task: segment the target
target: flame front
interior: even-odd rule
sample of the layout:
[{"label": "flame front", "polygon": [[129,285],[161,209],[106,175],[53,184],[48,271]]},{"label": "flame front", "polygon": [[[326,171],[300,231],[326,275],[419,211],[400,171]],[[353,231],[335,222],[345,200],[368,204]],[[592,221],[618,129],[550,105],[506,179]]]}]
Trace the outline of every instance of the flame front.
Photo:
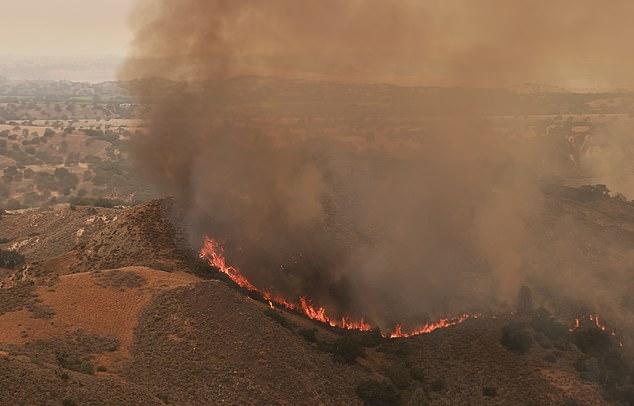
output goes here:
[{"label": "flame front", "polygon": [[[304,296],[300,297],[297,303],[292,302],[281,296],[275,295],[268,291],[259,289],[252,283],[235,267],[227,265],[222,245],[218,241],[206,236],[200,251],[200,257],[207,260],[209,264],[228,276],[237,285],[251,292],[258,293],[272,307],[276,305],[281,306],[289,310],[299,311],[310,319],[318,321],[331,326],[348,330],[369,331],[373,327],[363,319],[356,320],[346,317],[339,319],[330,317],[325,307],[314,306],[309,298]],[[427,323],[410,331],[403,331],[400,325],[396,326],[393,332],[385,337],[392,338],[403,338],[430,333],[436,330],[457,325],[471,318],[477,318],[478,315],[465,314],[452,318],[443,319],[433,322]]]},{"label": "flame front", "polygon": [[409,332],[403,332],[401,325],[397,325],[393,331],[389,336],[391,338],[405,338],[418,335],[428,334],[436,330],[453,326],[462,323],[467,320],[471,318],[477,319],[478,315],[463,314],[454,318],[442,319],[435,322],[431,322],[417,328]]},{"label": "flame front", "polygon": [[222,245],[212,238],[205,237],[203,245],[200,252],[200,257],[207,260],[211,266],[216,268],[226,275],[235,283],[239,286],[251,292],[260,294],[264,300],[268,302],[269,306],[279,305],[289,310],[295,310],[301,312],[310,319],[316,320],[334,327],[350,330],[368,331],[372,327],[363,320],[355,320],[345,317],[338,320],[330,317],[324,307],[315,307],[307,297],[300,297],[299,302],[297,304],[290,301],[279,295],[275,295],[268,291],[259,289],[246,278],[237,268],[227,265]]}]

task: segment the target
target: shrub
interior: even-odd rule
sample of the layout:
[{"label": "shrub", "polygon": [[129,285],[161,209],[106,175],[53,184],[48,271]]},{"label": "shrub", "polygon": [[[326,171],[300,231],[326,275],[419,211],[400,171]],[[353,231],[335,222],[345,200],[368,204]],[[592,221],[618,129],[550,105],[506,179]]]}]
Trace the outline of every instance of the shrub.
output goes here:
[{"label": "shrub", "polygon": [[489,386],[484,386],[482,392],[483,396],[490,397],[495,397],[497,394],[497,388]]},{"label": "shrub", "polygon": [[553,344],[552,343],[547,336],[540,332],[536,332],[538,333],[534,334],[534,339],[541,347],[545,349],[549,349],[553,348]]},{"label": "shrub", "polygon": [[413,384],[413,380],[409,369],[405,367],[400,364],[396,364],[387,370],[386,373],[387,376],[396,387],[400,389],[407,389]]},{"label": "shrub", "polygon": [[121,206],[125,205],[125,202],[118,200],[109,199],[103,198],[94,198],[78,197],[74,197],[69,200],[69,204],[76,206],[86,206],[104,208],[112,208],[116,206]]},{"label": "shrub", "polygon": [[273,309],[267,309],[264,314],[282,326],[288,329],[292,329],[293,328],[293,324],[277,311]]},{"label": "shrub", "polygon": [[601,380],[601,375],[602,375],[599,362],[596,358],[590,357],[581,357],[576,360],[574,364],[574,368],[578,371],[580,376],[584,379],[590,381],[597,382]]},{"label": "shrub", "polygon": [[56,355],[56,359],[58,363],[62,368],[90,375],[94,374],[94,368],[90,360],[80,358],[75,355],[70,354],[63,352],[58,352]]},{"label": "shrub", "polygon": [[531,347],[533,339],[531,333],[520,323],[512,322],[503,327],[502,332],[502,336],[500,341],[503,346],[512,351],[520,353],[526,353]]},{"label": "shrub", "polygon": [[418,366],[411,366],[410,369],[410,373],[413,379],[414,379],[422,383],[425,382],[425,374],[424,369]]},{"label": "shrub", "polygon": [[356,388],[356,393],[366,406],[383,406],[396,405],[400,403],[400,399],[398,391],[389,382],[383,381],[382,382],[370,380],[360,384]]},{"label": "shrub", "polygon": [[415,390],[414,391],[411,396],[407,403],[407,406],[425,406],[428,404],[428,400],[425,392],[424,389],[419,387]]},{"label": "shrub", "polygon": [[533,300],[532,291],[525,285],[520,288],[518,295],[517,305],[517,309],[519,314],[530,314],[533,310]]},{"label": "shrub", "polygon": [[406,359],[410,356],[412,352],[411,348],[405,340],[391,340],[382,344],[378,349],[378,351],[384,353],[393,355],[401,359]]},{"label": "shrub", "polygon": [[21,254],[17,252],[13,251],[0,250],[0,268],[4,268],[13,269],[17,268],[23,265],[25,261],[25,257]]},{"label": "shrub", "polygon": [[353,335],[354,335],[355,339],[364,347],[376,347],[384,341],[384,338],[382,337],[380,329],[376,328],[372,330],[363,332],[359,331],[351,331],[347,333]]},{"label": "shrub", "polygon": [[555,363],[557,362],[557,358],[555,354],[552,352],[550,352],[544,356],[544,360],[550,363]]},{"label": "shrub", "polygon": [[446,383],[444,379],[440,378],[436,378],[438,379],[433,380],[430,386],[430,389],[434,392],[439,392],[443,391],[446,387]]},{"label": "shrub", "polygon": [[316,332],[317,334],[317,329],[313,328],[307,329],[309,328],[303,328],[299,330],[298,329],[298,334],[303,337],[306,341],[312,342],[316,342],[317,341]]},{"label": "shrub", "polygon": [[597,355],[606,353],[611,347],[611,340],[609,334],[595,327],[591,327],[586,329],[577,330],[574,335],[574,342],[581,351],[587,354]]},{"label": "shrub", "polygon": [[352,337],[347,336],[343,336],[338,338],[332,343],[328,346],[328,350],[334,355],[337,360],[348,363],[353,363],[358,357],[363,355],[364,351],[360,343]]},{"label": "shrub", "polygon": [[565,338],[568,332],[568,330],[566,326],[556,321],[545,308],[541,308],[536,311],[531,320],[531,326],[535,331],[540,333],[552,340],[557,340]]}]

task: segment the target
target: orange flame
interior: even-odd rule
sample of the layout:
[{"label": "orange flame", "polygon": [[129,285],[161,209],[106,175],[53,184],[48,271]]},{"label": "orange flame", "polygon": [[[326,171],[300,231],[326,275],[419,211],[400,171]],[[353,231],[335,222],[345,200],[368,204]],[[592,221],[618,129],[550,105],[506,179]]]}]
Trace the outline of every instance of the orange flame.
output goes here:
[{"label": "orange flame", "polygon": [[462,323],[471,318],[477,319],[479,315],[462,314],[462,315],[452,318],[443,319],[433,322],[427,323],[409,332],[403,332],[401,325],[397,325],[393,331],[389,336],[391,338],[405,338],[418,335],[428,334],[436,330],[453,326]]},{"label": "orange flame", "polygon": [[[594,324],[597,328],[604,332],[608,333],[613,337],[618,337],[615,331],[608,328],[608,327],[600,318],[599,314],[591,314],[586,316],[588,320]],[[577,318],[575,320],[575,325],[568,330],[571,332],[578,330],[581,326],[581,319]],[[619,346],[623,348],[623,343],[618,339]]]},{"label": "orange flame", "polygon": [[[207,260],[209,264],[228,276],[237,285],[251,292],[258,293],[273,308],[275,304],[290,310],[299,311],[310,319],[318,321],[331,326],[349,330],[368,331],[372,329],[371,325],[362,319],[356,320],[346,317],[339,319],[334,319],[329,316],[325,307],[317,307],[312,304],[309,298],[301,296],[296,304],[278,295],[275,295],[268,291],[259,289],[253,284],[236,268],[227,264],[224,255],[224,250],[221,243],[205,235],[203,245],[200,251],[200,257]],[[477,318],[478,315],[465,314],[452,318],[443,319],[433,322],[427,323],[410,331],[403,331],[400,325],[396,326],[393,332],[385,337],[389,338],[405,338],[423,334],[427,334],[439,329],[453,326],[461,323],[470,318]]]}]

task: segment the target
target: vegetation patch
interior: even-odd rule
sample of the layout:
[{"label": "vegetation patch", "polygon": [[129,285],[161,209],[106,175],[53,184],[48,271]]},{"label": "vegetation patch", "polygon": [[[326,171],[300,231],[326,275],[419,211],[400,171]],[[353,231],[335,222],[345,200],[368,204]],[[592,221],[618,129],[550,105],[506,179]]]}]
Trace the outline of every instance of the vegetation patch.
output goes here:
[{"label": "vegetation patch", "polygon": [[317,338],[316,333],[317,333],[317,329],[313,328],[307,329],[309,328],[303,328],[298,330],[298,334],[306,340],[306,341],[311,342],[317,342]]},{"label": "vegetation patch", "polygon": [[131,271],[114,270],[105,272],[101,271],[93,272],[92,276],[95,278],[97,285],[108,288],[138,288],[146,284],[147,281],[140,275]]},{"label": "vegetation patch", "polygon": [[364,354],[364,348],[361,342],[354,337],[348,336],[337,337],[337,339],[331,343],[320,343],[323,349],[333,354],[336,360],[346,363],[353,363],[356,359]]},{"label": "vegetation patch", "polygon": [[519,353],[524,353],[528,352],[532,345],[533,341],[532,335],[523,323],[513,321],[502,328],[501,344],[510,350]]},{"label": "vegetation patch", "polygon": [[396,405],[400,404],[400,396],[398,391],[392,384],[387,381],[380,381],[370,380],[362,383],[356,387],[356,393],[366,406],[377,406]]},{"label": "vegetation patch", "polygon": [[8,289],[0,289],[0,315],[19,310],[27,306],[34,304],[36,299],[35,286],[31,283],[20,283]]},{"label": "vegetation patch", "polygon": [[289,329],[290,330],[294,330],[295,325],[290,321],[283,316],[280,312],[273,309],[267,309],[264,314],[285,328]]},{"label": "vegetation patch", "polygon": [[0,248],[0,268],[16,269],[24,265],[25,261],[25,257],[21,254],[17,252],[13,251],[1,250]]},{"label": "vegetation patch", "polygon": [[482,392],[483,396],[488,397],[493,397],[497,396],[497,388],[490,386],[484,386]]},{"label": "vegetation patch", "polygon": [[78,330],[73,333],[61,338],[58,338],[29,342],[22,346],[13,348],[12,352],[45,362],[58,365],[62,368],[90,375],[94,374],[95,368],[92,362],[91,357],[96,354],[116,351],[119,347],[119,343],[117,339],[112,337],[104,337],[88,333],[82,330]]}]

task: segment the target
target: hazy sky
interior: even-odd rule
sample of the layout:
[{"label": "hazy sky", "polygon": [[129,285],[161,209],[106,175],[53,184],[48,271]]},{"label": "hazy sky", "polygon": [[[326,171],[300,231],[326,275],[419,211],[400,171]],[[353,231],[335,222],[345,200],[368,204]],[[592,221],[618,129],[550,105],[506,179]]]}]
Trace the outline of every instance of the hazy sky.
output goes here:
[{"label": "hazy sky", "polygon": [[0,0],[0,9],[3,17],[0,23],[0,54],[13,54],[31,56],[60,56],[115,55],[124,55],[132,36],[128,27],[128,17],[135,0]]}]

